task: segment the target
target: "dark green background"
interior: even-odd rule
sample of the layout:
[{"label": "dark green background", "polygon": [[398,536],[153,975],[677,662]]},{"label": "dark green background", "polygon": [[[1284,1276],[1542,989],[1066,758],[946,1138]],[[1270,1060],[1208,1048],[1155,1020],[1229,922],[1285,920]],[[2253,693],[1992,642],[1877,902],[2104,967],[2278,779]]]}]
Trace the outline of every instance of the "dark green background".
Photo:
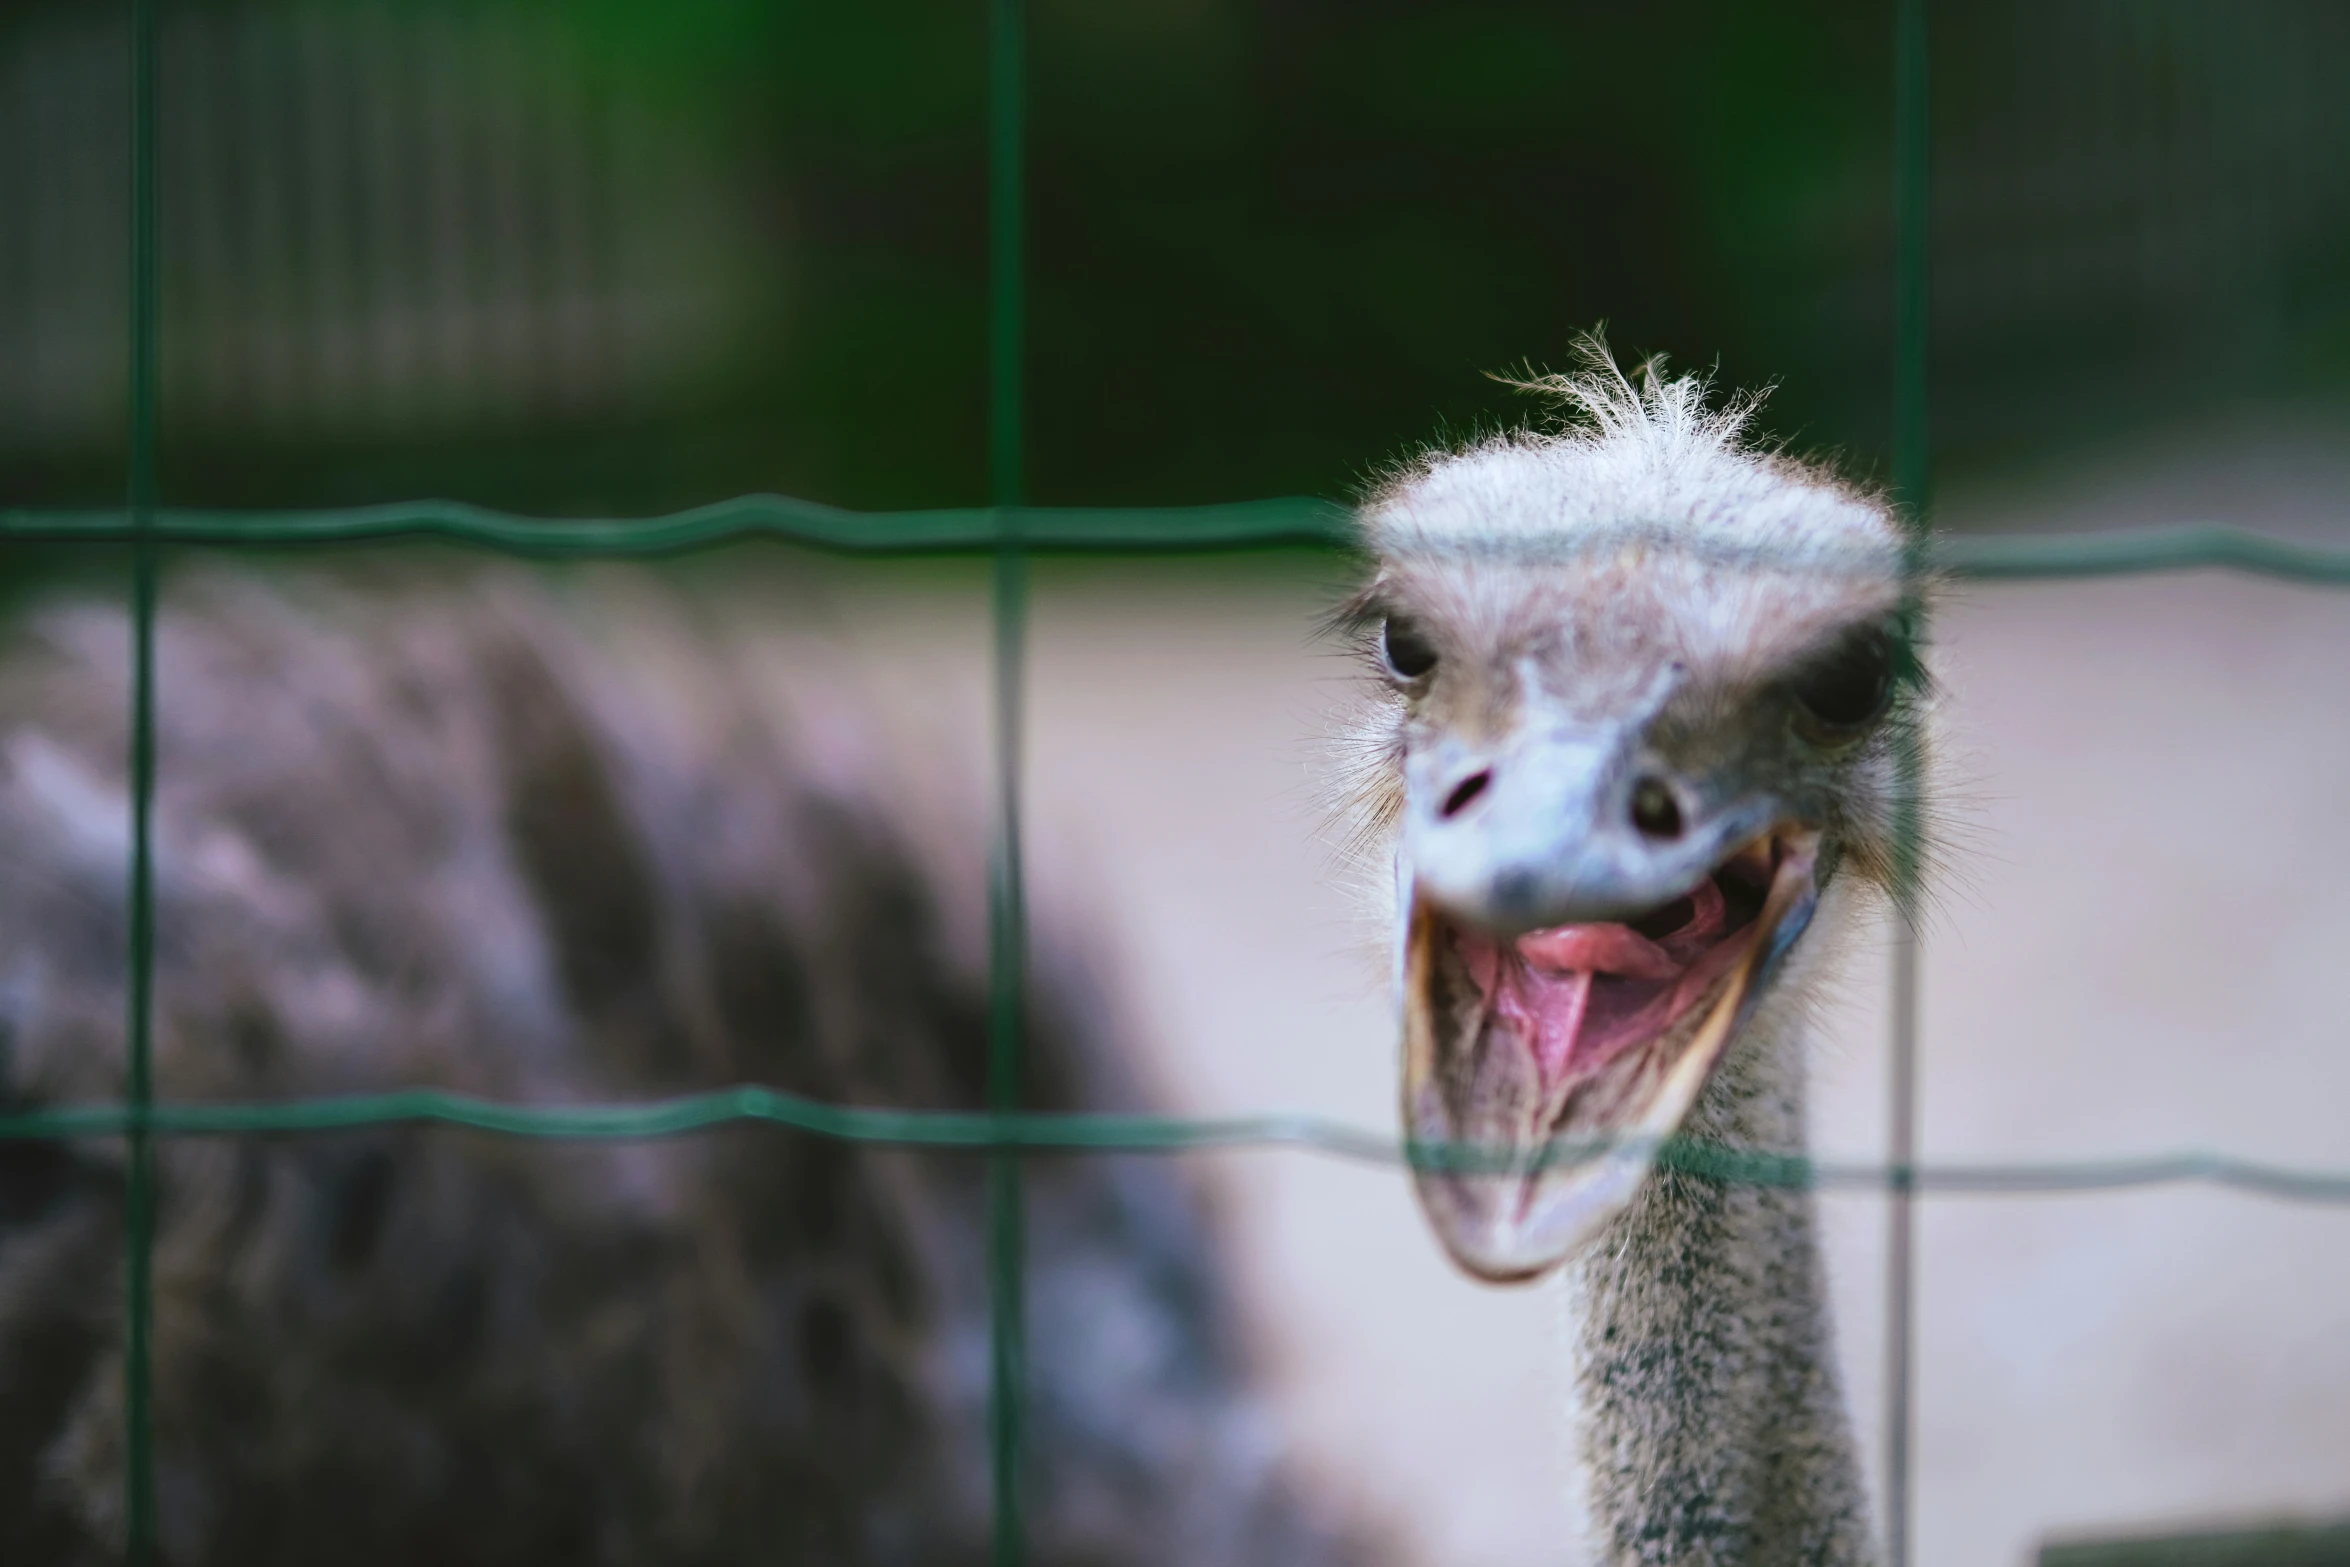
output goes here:
[{"label": "dark green background", "polygon": [[[1881,476],[1890,378],[1890,7],[1861,0],[1479,3],[1453,0],[1036,0],[1032,3],[1030,489],[1040,503],[1186,502],[1348,489],[1409,444],[1524,414],[1489,372],[1564,364],[1577,333],[1604,321],[1615,345],[1779,387],[1766,416],[1771,433]],[[872,508],[971,503],[985,497],[985,0],[579,0],[551,15],[570,45],[533,69],[577,77],[707,163],[738,250],[722,351],[618,411],[296,438],[189,411],[170,391],[176,276],[166,256],[164,495],[173,504],[335,504],[435,494],[563,514],[662,510],[759,489]],[[1934,416],[1944,470],[1998,462],[2246,398],[2338,401],[2350,368],[2350,143],[2339,86],[2350,63],[2350,9],[2326,0],[1977,0],[1937,7]],[[0,504],[110,503],[121,494],[120,444],[89,439],[0,449]],[[0,9],[0,49],[22,49],[115,8],[20,3]],[[524,0],[371,9],[409,19],[519,7]],[[229,9],[212,0],[161,0],[166,19]]]}]

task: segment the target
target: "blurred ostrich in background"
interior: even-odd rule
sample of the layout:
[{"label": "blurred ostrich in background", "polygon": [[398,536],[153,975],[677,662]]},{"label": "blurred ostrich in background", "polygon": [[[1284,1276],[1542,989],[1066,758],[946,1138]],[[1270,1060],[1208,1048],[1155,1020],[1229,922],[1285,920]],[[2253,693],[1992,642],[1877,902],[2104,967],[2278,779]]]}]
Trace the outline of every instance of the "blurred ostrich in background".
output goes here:
[{"label": "blurred ostrich in background", "polygon": [[[812,765],[748,661],[678,627],[646,634],[646,597],[569,612],[522,574],[426,575],[361,590],[350,571],[275,578],[192,573],[171,582],[160,624],[156,1091],[167,1100],[265,1100],[430,1085],[534,1105],[636,1099],[754,1081],[841,1103],[971,1108],[983,1099],[985,985],[974,856],[936,853],[882,779]],[[980,1563],[988,1549],[987,1336],[978,1163],[967,1157],[870,1150],[759,1127],[632,1145],[535,1144],[443,1130],[384,1127],[333,1135],[160,1142],[154,1370],[162,1554],[172,1564]],[[1031,1167],[1032,1559],[1040,1564],[1317,1563],[1356,1559],[1311,1517],[1283,1476],[1193,1202],[1164,1163],[1052,1159]],[[0,1104],[12,1109],[120,1096],[126,929],[126,629],[119,607],[62,600],[18,625],[0,676]],[[0,1558],[14,1564],[106,1562],[122,1550],[121,1151],[99,1142],[0,1142]],[[1048,1109],[1133,1103],[1080,958],[1046,928],[1039,940],[1028,1102]],[[606,633],[639,626],[629,657]]]},{"label": "blurred ostrich in background", "polygon": [[[1352,745],[1352,805],[1392,905],[1407,1133],[1507,1155],[1506,1170],[1424,1169],[1417,1189],[1438,1236],[1461,1268],[1496,1282],[1571,1267],[1581,1498],[1603,1560],[1627,1564],[1849,1564],[1873,1557],[1847,1415],[1836,1383],[1810,1194],[1649,1168],[1656,1140],[1671,1134],[1790,1153],[1803,1150],[1806,1016],[1867,903],[1893,890],[1901,746],[1918,743],[1922,697],[1898,529],[1881,502],[1740,441],[1752,401],[1710,411],[1703,382],[1646,369],[1635,386],[1594,343],[1582,372],[1535,383],[1568,405],[1563,429],[1512,434],[1410,464],[1369,499],[1362,523],[1377,571],[1352,608],[1382,679]],[[1612,1136],[1631,1140],[1615,1156],[1543,1165],[1545,1145]]]}]

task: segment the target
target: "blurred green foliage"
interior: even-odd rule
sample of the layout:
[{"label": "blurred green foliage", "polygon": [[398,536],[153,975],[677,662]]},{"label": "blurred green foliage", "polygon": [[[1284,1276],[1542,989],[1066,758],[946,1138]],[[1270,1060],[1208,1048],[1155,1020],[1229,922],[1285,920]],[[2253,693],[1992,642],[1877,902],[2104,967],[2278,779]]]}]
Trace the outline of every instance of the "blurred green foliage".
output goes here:
[{"label": "blurred green foliage", "polygon": [[[1881,0],[1664,0],[1032,0],[1031,233],[1031,490],[1042,503],[1165,503],[1346,490],[1398,451],[1529,414],[1490,373],[1563,364],[1578,333],[1604,322],[1616,347],[1779,387],[1765,418],[1772,433],[1874,473],[1885,438],[1890,319],[1889,12]],[[525,9],[568,41],[537,62],[629,107],[628,126],[709,170],[731,260],[679,250],[677,276],[727,280],[722,324],[691,370],[606,406],[465,429],[290,437],[166,415],[165,493],[183,504],[330,504],[436,494],[546,512],[660,510],[757,489],[872,507],[967,504],[984,493],[986,15],[982,0],[411,0],[401,17]],[[2252,385],[2331,392],[2350,359],[2350,139],[2323,83],[2350,58],[2350,14],[2319,0],[2230,9],[2184,0],[1983,0],[1937,12],[1937,422],[1946,461],[1992,458]],[[18,452],[2,499],[39,502],[112,493],[111,455]],[[61,8],[19,2],[0,39],[21,42]]]}]

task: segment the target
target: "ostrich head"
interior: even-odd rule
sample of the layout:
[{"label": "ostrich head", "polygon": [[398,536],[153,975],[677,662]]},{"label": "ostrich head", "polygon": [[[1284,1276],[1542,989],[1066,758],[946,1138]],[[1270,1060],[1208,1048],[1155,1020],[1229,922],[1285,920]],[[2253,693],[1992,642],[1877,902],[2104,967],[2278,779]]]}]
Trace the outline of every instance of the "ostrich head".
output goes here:
[{"label": "ostrich head", "polygon": [[1582,372],[1532,383],[1567,407],[1559,429],[1514,433],[1412,463],[1368,498],[1361,521],[1377,572],[1349,609],[1380,679],[1360,738],[1361,807],[1394,849],[1395,971],[1400,997],[1407,1137],[1472,1150],[1418,1170],[1421,1203],[1456,1262],[1488,1280],[1527,1279],[1560,1261],[1633,1198],[1660,1141],[1680,1126],[1724,1062],[1776,1035],[1858,889],[1892,887],[1899,749],[1913,733],[1919,686],[1901,536],[1886,508],[1829,477],[1740,443],[1752,399],[1709,408],[1704,382],[1644,367],[1634,384],[1595,345]]}]

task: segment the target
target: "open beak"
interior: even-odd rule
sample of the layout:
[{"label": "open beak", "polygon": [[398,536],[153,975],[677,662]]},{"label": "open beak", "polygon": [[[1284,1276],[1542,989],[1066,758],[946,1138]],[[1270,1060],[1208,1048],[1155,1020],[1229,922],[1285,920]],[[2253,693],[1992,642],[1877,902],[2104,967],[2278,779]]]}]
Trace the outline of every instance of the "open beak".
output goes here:
[{"label": "open beak", "polygon": [[1404,1122],[1415,1151],[1417,1194],[1446,1249],[1466,1271],[1495,1282],[1530,1278],[1563,1260],[1631,1200],[1663,1140],[1673,1134],[1765,992],[1817,906],[1817,831],[1785,824],[1745,842],[1679,896],[1630,917],[1503,934],[1455,917],[1430,897],[1412,901],[1403,957]]}]

